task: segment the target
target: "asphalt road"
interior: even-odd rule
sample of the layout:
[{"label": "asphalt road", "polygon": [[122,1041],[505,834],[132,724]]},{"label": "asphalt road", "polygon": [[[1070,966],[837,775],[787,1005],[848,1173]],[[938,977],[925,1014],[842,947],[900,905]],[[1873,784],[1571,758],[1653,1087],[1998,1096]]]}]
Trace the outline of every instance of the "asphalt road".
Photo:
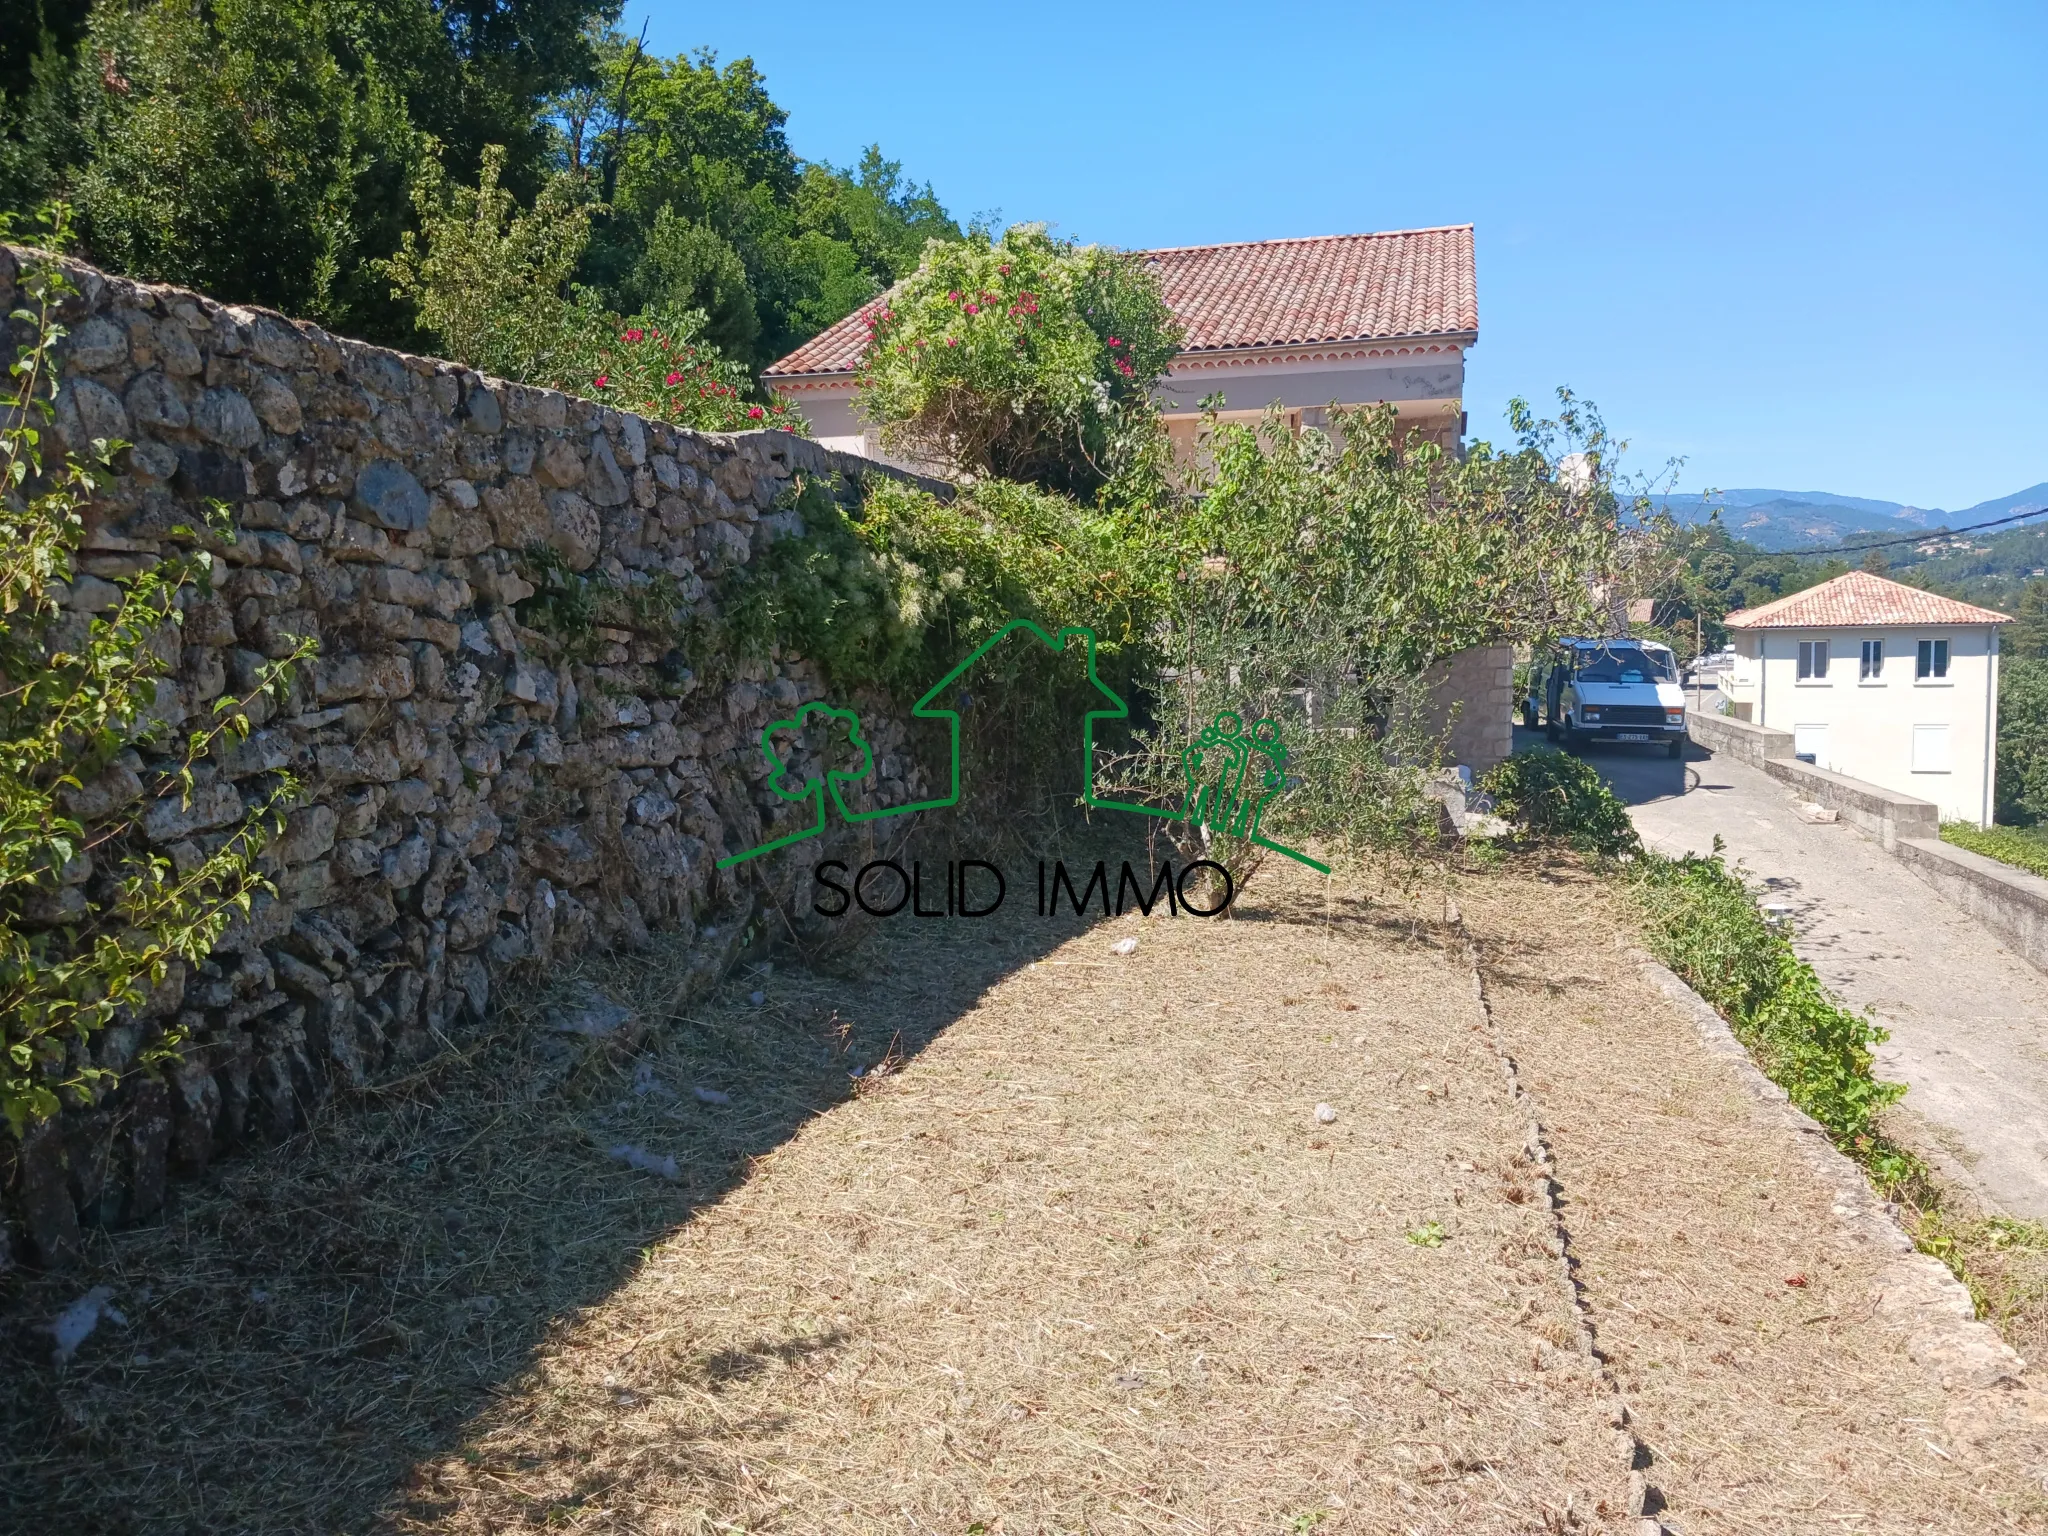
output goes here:
[{"label": "asphalt road", "polygon": [[[1951,1176],[1973,1186],[1987,1204],[2015,1215],[2048,1219],[2048,977],[2036,971],[1863,834],[1845,823],[1813,826],[1794,817],[1789,789],[1759,770],[1692,748],[1681,762],[1654,748],[1594,745],[1581,751],[1626,802],[1646,843],[1664,853],[1709,852],[1716,836],[1769,900],[1789,905],[1796,949],[1847,1003],[1870,1008],[1892,1038],[1878,1050],[1881,1075],[1910,1085],[1896,1129]],[[1516,728],[1517,748],[1538,744],[1541,735]]]}]

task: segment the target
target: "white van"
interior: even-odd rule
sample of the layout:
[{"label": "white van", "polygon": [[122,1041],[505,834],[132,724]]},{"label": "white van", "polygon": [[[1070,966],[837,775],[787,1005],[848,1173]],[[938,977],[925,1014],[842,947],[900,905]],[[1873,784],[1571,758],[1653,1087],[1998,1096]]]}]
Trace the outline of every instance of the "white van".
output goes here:
[{"label": "white van", "polygon": [[1662,644],[1624,637],[1604,639],[1569,638],[1558,641],[1536,660],[1522,707],[1524,725],[1533,728],[1542,720],[1550,740],[1574,746],[1593,740],[1664,745],[1670,758],[1681,758],[1686,740],[1685,702],[1673,651]]}]

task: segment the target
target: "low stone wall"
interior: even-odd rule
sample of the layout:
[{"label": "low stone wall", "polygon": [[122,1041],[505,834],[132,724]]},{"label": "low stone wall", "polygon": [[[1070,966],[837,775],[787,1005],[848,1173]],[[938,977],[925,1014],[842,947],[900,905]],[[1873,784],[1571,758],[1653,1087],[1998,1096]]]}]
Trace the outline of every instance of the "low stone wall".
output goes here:
[{"label": "low stone wall", "polygon": [[[334,1084],[358,1088],[424,1053],[434,1037],[481,1013],[506,967],[670,930],[703,946],[707,978],[730,961],[757,908],[833,848],[720,874],[714,863],[807,812],[772,795],[757,740],[764,723],[823,693],[814,668],[786,654],[707,687],[671,643],[605,629],[587,662],[518,620],[533,545],[625,589],[667,576],[697,611],[715,614],[721,580],[804,527],[785,497],[800,473],[858,481],[880,467],[778,432],[711,437],[330,335],[313,326],[66,263],[82,294],[67,310],[59,425],[65,440],[128,439],[116,482],[94,508],[69,606],[79,626],[115,600],[114,580],[149,566],[176,525],[202,525],[207,501],[227,501],[238,533],[212,595],[190,594],[155,710],[175,732],[307,635],[320,647],[281,709],[259,699],[253,735],[202,770],[194,796],[147,799],[164,763],[134,751],[80,798],[95,819],[141,816],[148,840],[182,866],[206,854],[280,769],[297,774],[305,791],[264,861],[278,888],[191,973],[181,973],[90,1045],[91,1063],[123,1075],[112,1093],[0,1146],[0,1264],[11,1224],[42,1263],[62,1263],[78,1250],[80,1220],[113,1224],[151,1216],[173,1170],[195,1170],[238,1143],[288,1137]],[[923,792],[901,711],[863,701],[883,804]],[[188,1041],[181,1062],[163,1075],[126,1070],[167,1026]],[[19,249],[0,245],[0,315],[16,308]]]},{"label": "low stone wall", "polygon": [[1427,702],[1422,712],[1422,725],[1427,736],[1444,738],[1447,762],[1471,767],[1476,775],[1502,762],[1513,750],[1513,648],[1508,645],[1474,647],[1437,661],[1423,676]]},{"label": "low stone wall", "polygon": [[1804,799],[1837,811],[1842,818],[1870,834],[1944,897],[1976,919],[2035,967],[2048,973],[2048,880],[1939,840],[1939,809],[1931,803],[1815,767],[1795,759],[1791,734],[1723,716],[1695,713],[1688,715],[1691,738],[1714,753],[1753,764],[1789,786]]},{"label": "low stone wall", "polygon": [[1838,812],[1840,817],[1876,837],[1888,851],[1904,839],[1939,837],[1939,810],[1931,803],[1789,758],[1770,758],[1761,764],[1765,772],[1791,786],[1802,799]]},{"label": "low stone wall", "polygon": [[1688,709],[1687,717],[1688,733],[1693,741],[1719,756],[1726,756],[1761,768],[1769,759],[1793,759],[1794,740],[1790,733],[1757,725],[1734,717]]}]

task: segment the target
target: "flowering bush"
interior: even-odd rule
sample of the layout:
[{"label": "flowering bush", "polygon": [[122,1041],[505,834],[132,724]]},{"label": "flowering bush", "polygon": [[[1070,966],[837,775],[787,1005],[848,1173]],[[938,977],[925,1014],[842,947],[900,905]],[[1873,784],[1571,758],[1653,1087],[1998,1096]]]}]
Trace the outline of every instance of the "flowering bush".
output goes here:
[{"label": "flowering bush", "polygon": [[493,145],[485,151],[478,188],[452,185],[431,158],[413,190],[421,231],[406,234],[400,252],[383,266],[396,296],[411,303],[450,357],[485,372],[578,395],[699,430],[732,431],[775,427],[808,430],[791,407],[760,399],[746,370],[703,339],[706,317],[699,308],[660,318],[619,318],[596,291],[570,282],[589,242],[593,206],[573,176],[559,175],[544,188],[531,211],[523,211],[499,182],[505,151]]},{"label": "flowering bush", "polygon": [[965,476],[1030,482],[1071,494],[1091,494],[1115,474],[1132,441],[1157,423],[1150,393],[1179,348],[1180,334],[1152,275],[1137,258],[1105,247],[1078,247],[1052,239],[1042,226],[1022,224],[994,243],[981,233],[959,242],[930,242],[918,271],[864,312],[869,340],[858,383],[860,413],[881,426],[885,445],[917,459]]},{"label": "flowering bush", "polygon": [[595,326],[578,376],[560,382],[562,388],[643,416],[705,431],[739,431],[775,428],[808,434],[808,424],[787,402],[754,398],[746,369],[701,340],[702,312],[692,310],[676,321],[641,317],[621,323],[606,314],[601,330]]}]

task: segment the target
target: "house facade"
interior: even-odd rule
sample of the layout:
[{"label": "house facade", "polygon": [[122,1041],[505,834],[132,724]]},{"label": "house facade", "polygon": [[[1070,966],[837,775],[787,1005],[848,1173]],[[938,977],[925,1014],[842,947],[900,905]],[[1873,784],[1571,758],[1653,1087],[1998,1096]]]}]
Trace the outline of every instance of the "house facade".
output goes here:
[{"label": "house facade", "polygon": [[1721,685],[1737,717],[1792,734],[1795,752],[1819,767],[1937,804],[1942,818],[1990,825],[1995,799],[1999,631],[2009,616],[1902,585],[1865,571],[1853,571],[1803,592],[1727,616],[1734,652],[1733,668]]},{"label": "house facade", "polygon": [[[1441,228],[1172,248],[1141,253],[1159,277],[1164,300],[1185,328],[1185,345],[1156,392],[1170,435],[1192,461],[1204,397],[1221,395],[1223,419],[1256,420],[1271,404],[1283,407],[1293,426],[1320,423],[1330,405],[1392,404],[1403,434],[1455,448],[1464,432],[1464,357],[1478,336],[1472,225]],[[858,310],[764,371],[765,382],[801,407],[819,441],[830,447],[883,458],[878,432],[855,412],[855,382],[867,334]]]}]

